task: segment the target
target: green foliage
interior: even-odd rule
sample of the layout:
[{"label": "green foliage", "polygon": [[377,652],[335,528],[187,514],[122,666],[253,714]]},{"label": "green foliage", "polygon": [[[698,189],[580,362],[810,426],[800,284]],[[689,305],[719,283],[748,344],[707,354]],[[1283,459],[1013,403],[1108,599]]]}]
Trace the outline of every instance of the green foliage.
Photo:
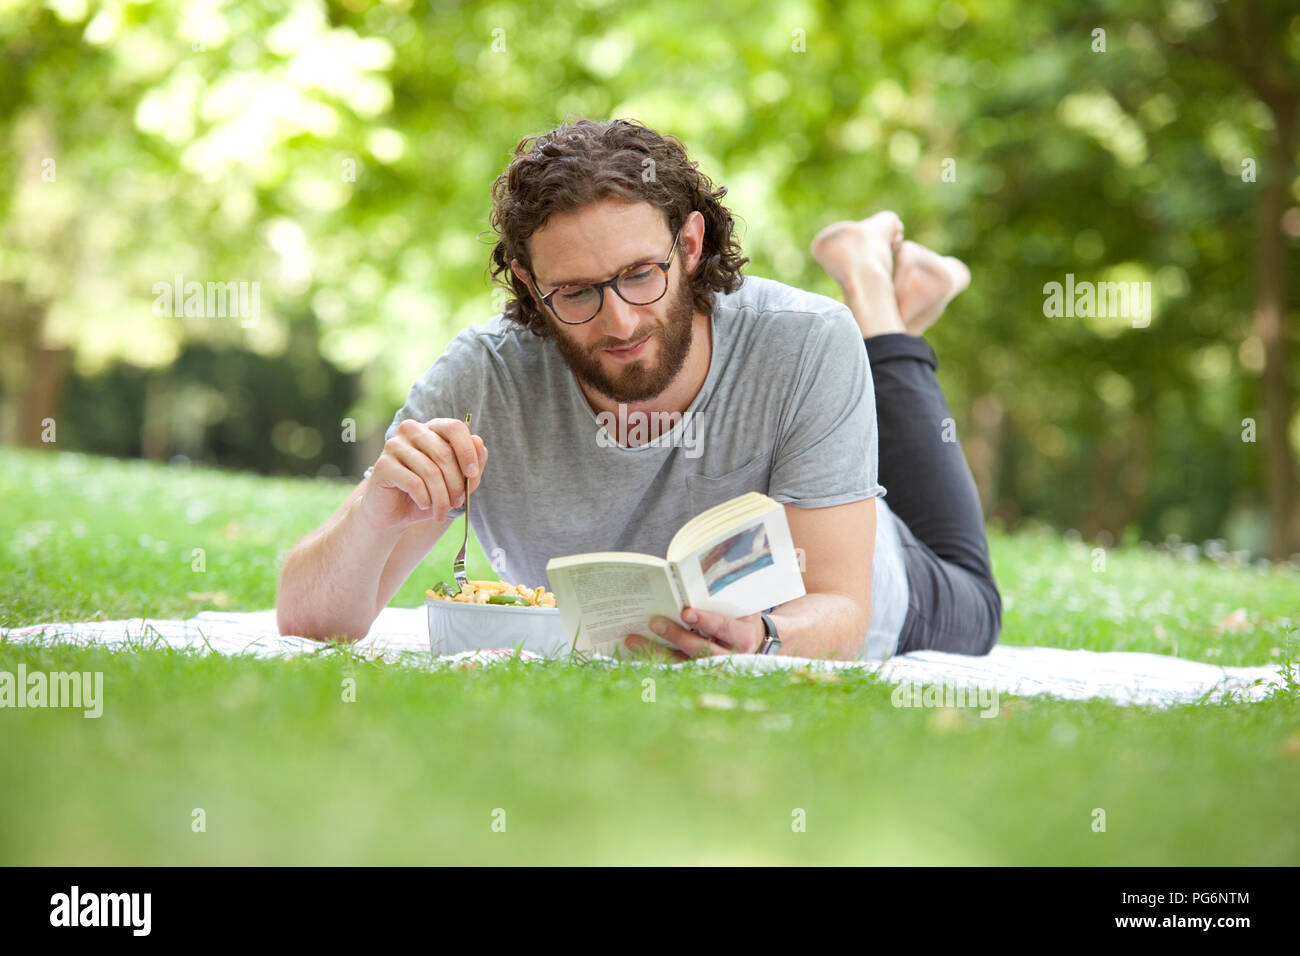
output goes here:
[{"label": "green foliage", "polygon": [[[0,279],[44,311],[42,338],[74,347],[83,372],[122,359],[166,367],[191,340],[277,353],[298,323],[313,325],[325,360],[364,377],[352,413],[364,434],[384,428],[412,382],[460,327],[489,318],[502,304],[487,281],[489,187],[522,135],[543,131],[570,114],[633,117],[682,139],[743,219],[750,271],[830,294],[835,291],[807,253],[807,241],[825,223],[889,206],[902,214],[909,236],[970,263],[975,282],[932,333],[952,407],[990,510],[1012,525],[1028,514],[1093,533],[1136,525],[1147,538],[1231,536],[1235,547],[1261,548],[1262,446],[1241,441],[1242,419],[1264,420],[1257,382],[1262,352],[1250,329],[1258,183],[1242,181],[1242,159],[1257,159],[1264,182],[1273,118],[1217,44],[1226,19],[1211,4],[1139,2],[837,4],[802,2],[717,7],[671,0],[648,7],[589,0],[520,5],[236,0],[203,13],[186,3],[9,2],[0,5],[0,136],[13,147],[0,152]],[[1097,282],[1122,276],[1154,284],[1150,326],[1045,316],[1043,286],[1070,273]],[[261,282],[263,320],[252,330],[229,320],[154,316],[154,285],[179,273],[187,279]],[[1299,88],[1300,19],[1288,3],[1256,3],[1269,44],[1258,52],[1281,84]],[[57,180],[40,179],[45,158],[56,159]]]}]

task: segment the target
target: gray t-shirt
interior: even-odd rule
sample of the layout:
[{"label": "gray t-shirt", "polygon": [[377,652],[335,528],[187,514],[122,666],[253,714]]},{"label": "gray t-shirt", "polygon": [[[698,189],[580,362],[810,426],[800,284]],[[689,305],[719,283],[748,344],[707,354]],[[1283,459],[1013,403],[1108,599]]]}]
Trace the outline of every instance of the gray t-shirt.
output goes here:
[{"label": "gray t-shirt", "polygon": [[467,411],[490,453],[482,481],[473,495],[472,529],[502,579],[535,587],[547,583],[545,565],[551,557],[601,550],[634,551],[663,557],[673,534],[694,515],[747,491],[759,491],[782,503],[815,509],[878,497],[871,625],[863,659],[881,659],[894,655],[908,605],[908,586],[898,532],[877,477],[878,441],[873,382],[861,335],[848,308],[835,300],[751,275],[733,295],[716,295],[712,318],[713,349],[706,382],[679,420],[647,443],[628,448],[615,440],[640,426],[644,435],[656,435],[648,421],[595,413],[554,344],[497,317],[461,331],[413,387],[386,434],[390,439],[403,419],[463,418]]}]

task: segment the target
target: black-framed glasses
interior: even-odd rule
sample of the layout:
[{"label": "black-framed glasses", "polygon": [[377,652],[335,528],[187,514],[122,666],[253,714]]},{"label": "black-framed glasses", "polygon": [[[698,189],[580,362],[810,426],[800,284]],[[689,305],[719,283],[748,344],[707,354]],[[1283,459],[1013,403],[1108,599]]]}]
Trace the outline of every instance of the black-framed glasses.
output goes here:
[{"label": "black-framed glasses", "polygon": [[[547,305],[558,320],[566,324],[583,324],[595,318],[603,307],[603,293],[606,288],[613,288],[616,294],[630,305],[649,305],[661,299],[668,289],[668,276],[680,236],[679,228],[667,259],[660,261],[647,261],[630,266],[611,279],[591,284],[573,284],[560,286],[540,298]],[[538,283],[529,271],[535,288]]]}]

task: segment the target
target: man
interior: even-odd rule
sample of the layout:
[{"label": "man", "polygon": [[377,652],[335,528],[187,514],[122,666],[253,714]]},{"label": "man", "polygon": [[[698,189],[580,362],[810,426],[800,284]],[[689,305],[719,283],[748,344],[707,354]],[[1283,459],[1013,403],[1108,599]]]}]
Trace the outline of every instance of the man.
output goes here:
[{"label": "man", "polygon": [[[959,445],[940,437],[948,409],[934,377],[934,354],[919,336],[968,280],[963,266],[902,240],[902,225],[892,213],[830,227],[814,239],[813,252],[843,288],[848,305],[739,272],[744,264],[722,196],[688,159],[680,143],[635,123],[580,120],[520,142],[512,162],[493,187],[493,275],[506,281],[515,297],[488,326],[464,330],[412,389],[372,470],[326,524],[299,543],[285,564],[278,603],[280,632],[357,640],[463,509],[466,482],[473,496],[473,530],[506,581],[543,585],[548,558],[595,549],[663,554],[672,535],[690,516],[749,490],[762,491],[784,504],[794,543],[803,553],[805,596],[763,614],[737,618],[687,608],[687,629],[660,618],[651,623],[681,659],[712,654],[771,652],[814,658],[882,658],[922,647],[983,655],[998,639],[1001,604],[990,569],[979,503]],[[610,423],[648,419],[672,427],[613,436]],[[890,510],[877,477],[877,457],[904,509]],[[643,653],[654,645],[630,634],[627,647]]]}]

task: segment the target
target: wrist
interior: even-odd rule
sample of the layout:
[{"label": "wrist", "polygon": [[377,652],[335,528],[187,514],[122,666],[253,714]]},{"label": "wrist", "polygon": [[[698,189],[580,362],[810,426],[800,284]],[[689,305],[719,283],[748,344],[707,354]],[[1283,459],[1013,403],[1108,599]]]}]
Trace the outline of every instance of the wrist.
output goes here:
[{"label": "wrist", "polygon": [[400,522],[386,524],[374,518],[366,502],[377,490],[369,487],[367,478],[364,490],[358,495],[345,515],[343,523],[348,526],[346,533],[348,537],[386,549],[390,551],[410,525]]}]

